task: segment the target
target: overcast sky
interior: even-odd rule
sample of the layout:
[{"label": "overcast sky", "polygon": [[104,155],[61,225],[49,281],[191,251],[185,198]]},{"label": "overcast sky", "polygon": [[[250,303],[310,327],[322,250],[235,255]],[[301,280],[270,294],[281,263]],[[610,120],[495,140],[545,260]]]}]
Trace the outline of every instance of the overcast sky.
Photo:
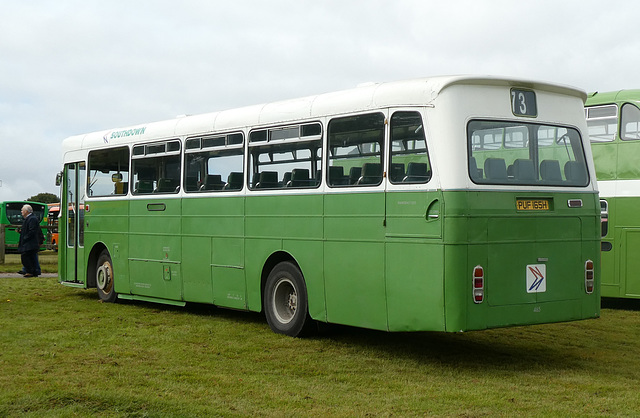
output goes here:
[{"label": "overcast sky", "polygon": [[486,74],[528,78],[572,85],[588,91],[639,88],[640,38],[636,30],[640,16],[640,3],[617,0],[600,1],[424,0],[367,1],[245,0],[219,1],[110,0],[46,1],[0,0],[0,182],[0,200],[21,200],[41,192],[60,193],[53,180],[61,167],[61,141],[68,136],[171,118],[351,88],[363,82],[390,81],[435,75],[462,74]]}]

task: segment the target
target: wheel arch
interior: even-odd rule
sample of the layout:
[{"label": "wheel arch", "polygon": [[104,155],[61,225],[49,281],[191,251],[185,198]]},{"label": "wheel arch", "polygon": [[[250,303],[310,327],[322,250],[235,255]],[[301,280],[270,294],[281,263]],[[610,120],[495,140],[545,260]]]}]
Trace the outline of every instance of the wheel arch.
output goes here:
[{"label": "wheel arch", "polygon": [[292,263],[299,269],[304,279],[304,274],[301,269],[299,264],[293,256],[289,253],[285,251],[276,251],[269,256],[265,262],[262,269],[261,275],[260,290],[260,294],[261,312],[265,313],[264,312],[263,300],[265,287],[267,279],[270,273],[278,263],[287,261]]},{"label": "wheel arch", "polygon": [[95,288],[97,284],[96,281],[96,275],[97,265],[98,259],[100,255],[104,250],[108,250],[107,246],[101,242],[97,242],[92,248],[87,259],[86,273],[87,277],[87,288]]}]

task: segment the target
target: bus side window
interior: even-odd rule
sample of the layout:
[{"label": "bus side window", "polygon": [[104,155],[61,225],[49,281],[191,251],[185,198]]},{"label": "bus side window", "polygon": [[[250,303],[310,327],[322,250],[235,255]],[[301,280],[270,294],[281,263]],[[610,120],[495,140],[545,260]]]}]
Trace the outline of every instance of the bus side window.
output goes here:
[{"label": "bus side window", "polygon": [[244,142],[244,133],[230,133],[188,138],[185,143],[184,182],[186,193],[201,192],[216,192],[236,190],[242,190],[244,158],[243,146]]},{"label": "bus side window", "polygon": [[90,180],[88,184],[88,192],[90,196],[122,196],[126,195],[128,191],[129,169],[129,147],[121,147],[89,151],[88,166]]},{"label": "bus side window", "polygon": [[621,139],[626,140],[636,140],[640,139],[640,109],[634,105],[630,103],[626,103],[622,106],[621,113]]},{"label": "bus side window", "polygon": [[132,170],[134,174],[134,194],[161,193],[176,193],[179,191],[180,165],[180,156],[181,144],[179,140],[176,139],[168,141],[143,145],[138,145],[133,147]]},{"label": "bus side window", "polygon": [[322,127],[319,121],[281,127],[265,128],[252,131],[249,136],[250,144],[250,156],[251,178],[250,188],[256,190],[290,188],[314,188],[319,186],[321,182],[314,180],[320,177],[322,157]]},{"label": "bus side window", "polygon": [[431,178],[431,171],[426,142],[424,126],[421,115],[417,112],[398,111],[394,113],[391,119],[391,144],[389,172],[389,179],[391,183],[427,183]]}]

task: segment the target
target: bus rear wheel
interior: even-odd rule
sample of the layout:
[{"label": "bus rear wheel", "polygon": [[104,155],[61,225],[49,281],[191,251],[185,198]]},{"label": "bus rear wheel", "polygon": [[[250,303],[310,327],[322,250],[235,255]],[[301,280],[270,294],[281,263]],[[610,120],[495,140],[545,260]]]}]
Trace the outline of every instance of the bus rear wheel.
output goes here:
[{"label": "bus rear wheel", "polygon": [[304,336],[309,333],[312,321],[308,313],[308,304],[306,287],[302,273],[295,265],[289,262],[281,262],[275,266],[268,276],[264,290],[263,303],[268,324],[274,332],[294,337]]},{"label": "bus rear wheel", "polygon": [[103,250],[98,259],[98,262],[96,268],[96,286],[100,300],[104,302],[116,302],[117,295],[114,289],[113,273],[112,260],[107,250]]}]

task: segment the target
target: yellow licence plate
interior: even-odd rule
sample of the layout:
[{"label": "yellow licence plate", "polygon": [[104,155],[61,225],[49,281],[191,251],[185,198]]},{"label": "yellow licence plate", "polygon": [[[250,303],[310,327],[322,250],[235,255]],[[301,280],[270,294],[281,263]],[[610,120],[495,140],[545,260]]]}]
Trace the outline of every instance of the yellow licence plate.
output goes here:
[{"label": "yellow licence plate", "polygon": [[519,211],[530,211],[541,210],[545,211],[549,210],[549,201],[545,199],[516,199],[516,209]]}]

